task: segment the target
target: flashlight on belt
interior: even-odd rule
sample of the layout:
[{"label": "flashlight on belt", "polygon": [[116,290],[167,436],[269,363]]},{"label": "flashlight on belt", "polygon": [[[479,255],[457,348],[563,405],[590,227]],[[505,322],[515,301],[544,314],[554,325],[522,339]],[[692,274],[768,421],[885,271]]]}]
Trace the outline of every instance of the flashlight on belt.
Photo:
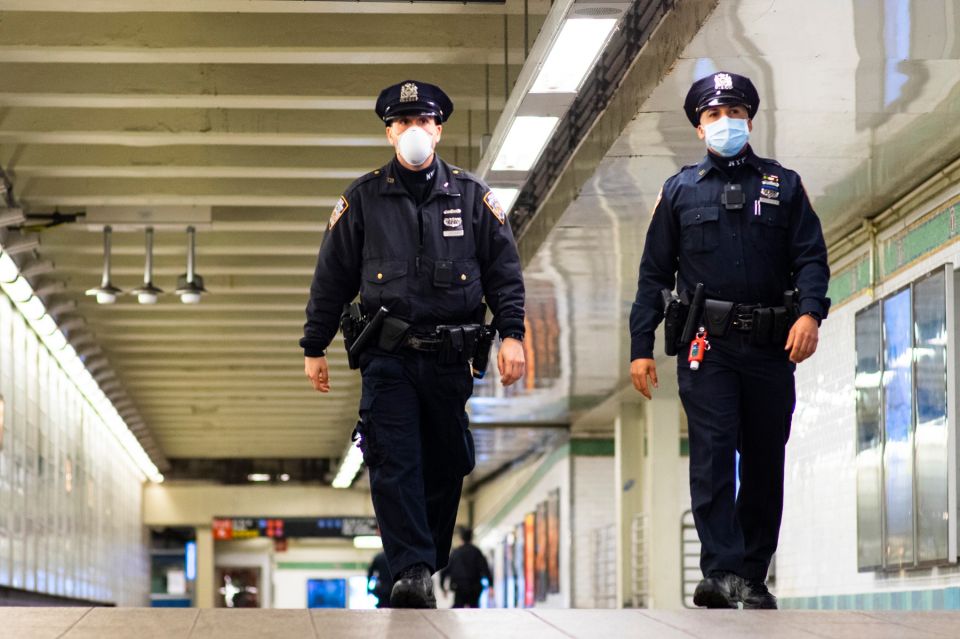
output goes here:
[{"label": "flashlight on belt", "polygon": [[705,352],[710,349],[710,345],[707,339],[707,334],[704,328],[700,327],[695,337],[691,342],[688,357],[690,369],[695,371],[699,369],[700,365],[704,359]]}]

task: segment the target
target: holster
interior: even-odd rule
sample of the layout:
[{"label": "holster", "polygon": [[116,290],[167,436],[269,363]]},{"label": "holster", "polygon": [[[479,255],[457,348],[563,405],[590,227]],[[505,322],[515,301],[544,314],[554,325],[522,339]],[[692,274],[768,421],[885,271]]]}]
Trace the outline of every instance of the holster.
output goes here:
[{"label": "holster", "polygon": [[350,369],[355,369],[359,368],[359,357],[355,356],[351,353],[352,347],[355,342],[367,324],[367,319],[363,314],[361,305],[359,303],[345,304],[340,319],[340,326],[344,339],[344,343],[348,357],[348,364]]},{"label": "holster", "polygon": [[472,373],[474,378],[479,379],[483,379],[485,375],[489,360],[490,351],[493,344],[496,332],[493,326],[489,325],[482,325],[479,330],[471,362]]},{"label": "holster", "polygon": [[720,338],[724,337],[728,332],[732,324],[733,318],[734,303],[726,301],[707,299],[704,303],[703,323],[708,336]]},{"label": "holster", "polygon": [[680,350],[680,337],[689,309],[689,304],[685,304],[668,289],[664,289],[661,293],[664,303],[664,327],[665,353],[669,356],[675,356]]}]

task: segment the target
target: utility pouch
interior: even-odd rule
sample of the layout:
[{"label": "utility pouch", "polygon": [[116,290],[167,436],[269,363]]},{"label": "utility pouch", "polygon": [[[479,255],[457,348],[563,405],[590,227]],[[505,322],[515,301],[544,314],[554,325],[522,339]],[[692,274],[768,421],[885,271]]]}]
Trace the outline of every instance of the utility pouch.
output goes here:
[{"label": "utility pouch", "polygon": [[450,287],[453,281],[453,262],[450,260],[437,260],[434,265],[433,283],[435,287],[444,288]]},{"label": "utility pouch", "polygon": [[776,345],[782,345],[786,343],[786,339],[790,326],[788,309],[785,307],[774,307],[772,310],[773,315],[772,330],[772,343]]},{"label": "utility pouch", "polygon": [[402,346],[411,324],[396,317],[390,317],[384,318],[377,343],[378,348],[389,353],[395,353]]},{"label": "utility pouch", "polygon": [[438,355],[438,363],[445,365],[466,364],[473,355],[478,336],[478,327],[474,325],[465,326],[437,326],[442,341]]},{"label": "utility pouch", "polygon": [[734,302],[707,299],[704,304],[704,311],[703,316],[704,326],[709,336],[720,338],[725,336],[731,327],[733,316]]},{"label": "utility pouch", "polygon": [[766,346],[771,344],[773,325],[773,309],[768,307],[755,309],[753,312],[752,329],[750,336],[750,341],[753,345],[760,346]]},{"label": "utility pouch", "polygon": [[784,293],[784,307],[786,308],[787,316],[788,328],[794,323],[799,316],[799,310],[798,291],[794,290],[786,290]]}]

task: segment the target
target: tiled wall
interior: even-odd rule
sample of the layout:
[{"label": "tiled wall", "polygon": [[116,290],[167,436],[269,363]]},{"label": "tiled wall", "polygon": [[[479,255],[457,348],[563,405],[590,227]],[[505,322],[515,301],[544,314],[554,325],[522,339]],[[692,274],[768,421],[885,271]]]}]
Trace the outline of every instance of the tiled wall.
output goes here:
[{"label": "tiled wall", "polygon": [[599,606],[594,597],[594,571],[598,567],[590,542],[592,530],[616,525],[616,509],[615,465],[612,457],[587,456],[575,456],[572,463],[573,518],[571,523],[574,540],[572,562],[573,568],[572,599],[574,608],[592,608]]},{"label": "tiled wall", "polygon": [[[872,294],[863,287],[866,273],[861,260],[840,274],[851,279],[831,292],[843,292],[843,304],[832,310],[821,330],[818,354],[797,368],[798,402],[787,454],[785,507],[780,545],[776,558],[776,591],[786,607],[859,608],[948,608],[960,605],[957,589],[960,584],[960,571],[952,567],[894,573],[858,572],[855,467],[855,442],[856,426],[854,385],[855,362],[854,319],[856,311],[948,261],[960,266],[960,245],[955,240],[956,205],[941,208],[881,241],[882,273],[887,276]],[[931,228],[939,229],[933,245],[942,247],[931,252]],[[918,258],[914,248],[921,247],[927,252]],[[909,232],[916,228],[916,238]]]},{"label": "tiled wall", "polygon": [[47,594],[128,605],[146,605],[149,570],[141,515],[142,477],[104,423],[57,364],[4,295],[0,294],[0,394],[4,401],[0,439],[0,585]]}]

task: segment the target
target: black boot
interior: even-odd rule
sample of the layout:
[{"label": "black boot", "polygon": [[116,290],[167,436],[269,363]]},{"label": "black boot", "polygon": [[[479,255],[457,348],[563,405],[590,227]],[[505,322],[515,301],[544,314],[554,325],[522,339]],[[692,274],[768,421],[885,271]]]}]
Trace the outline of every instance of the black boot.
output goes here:
[{"label": "black boot", "polygon": [[743,581],[738,575],[730,572],[716,572],[702,580],[695,589],[693,601],[695,605],[712,609],[737,608]]},{"label": "black boot", "polygon": [[771,594],[763,580],[746,579],[742,589],[742,600],[745,609],[778,609],[776,597]]},{"label": "black boot", "polygon": [[393,608],[437,608],[436,599],[433,592],[433,582],[430,568],[424,564],[420,563],[407,568],[400,572],[392,589],[389,605]]}]

